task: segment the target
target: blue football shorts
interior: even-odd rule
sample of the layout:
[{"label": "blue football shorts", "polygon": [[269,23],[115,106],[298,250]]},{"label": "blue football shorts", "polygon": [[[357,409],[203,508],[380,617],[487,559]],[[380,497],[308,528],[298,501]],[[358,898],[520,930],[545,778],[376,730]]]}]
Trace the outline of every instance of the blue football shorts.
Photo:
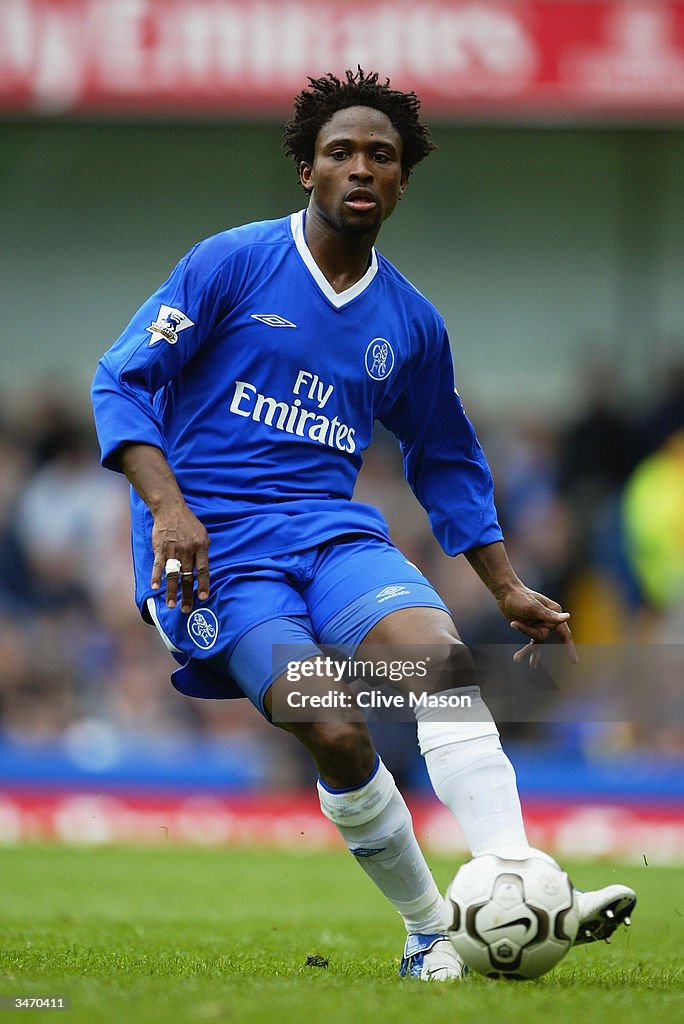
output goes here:
[{"label": "blue football shorts", "polygon": [[297,553],[258,558],[244,566],[234,566],[213,575],[209,600],[188,613],[166,607],[163,591],[147,600],[147,610],[169,650],[182,667],[171,674],[174,687],[188,696],[217,699],[247,696],[263,714],[264,697],[272,682],[285,671],[288,662],[321,654],[319,644],[329,648],[341,647],[351,657],[372,627],[390,612],[407,607],[431,607],[449,610],[423,574],[393,544],[370,535],[352,535]]}]

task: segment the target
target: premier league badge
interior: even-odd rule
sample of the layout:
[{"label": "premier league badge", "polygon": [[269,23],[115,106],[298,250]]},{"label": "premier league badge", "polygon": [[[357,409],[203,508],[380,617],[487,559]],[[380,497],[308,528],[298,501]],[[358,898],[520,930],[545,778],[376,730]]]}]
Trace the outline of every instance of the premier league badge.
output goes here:
[{"label": "premier league badge", "polygon": [[181,310],[161,304],[158,316],[146,330],[152,334],[149,344],[150,347],[163,340],[172,345],[177,343],[179,333],[189,327],[194,326],[194,322],[189,319]]}]

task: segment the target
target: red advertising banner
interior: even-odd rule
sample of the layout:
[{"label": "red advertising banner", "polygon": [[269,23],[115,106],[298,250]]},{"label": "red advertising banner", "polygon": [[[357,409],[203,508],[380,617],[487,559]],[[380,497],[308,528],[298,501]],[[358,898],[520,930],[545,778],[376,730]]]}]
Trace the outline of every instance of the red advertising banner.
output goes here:
[{"label": "red advertising banner", "polygon": [[[49,841],[91,845],[107,843],[156,843],[280,847],[291,849],[343,849],[335,827],[322,816],[315,793],[300,794],[225,796],[193,794],[141,794],[136,792],[10,791],[0,794],[0,844]],[[565,858],[599,858],[651,864],[681,864],[684,857],[684,807],[680,804],[667,805],[524,801],[526,829],[531,844]],[[428,851],[465,859],[468,850],[451,813],[433,798],[412,797],[409,801],[417,837]]]},{"label": "red advertising banner", "polygon": [[390,77],[395,87],[415,89],[428,113],[460,117],[495,116],[677,118],[684,116],[684,2],[665,0],[403,0],[368,0],[361,6],[337,0],[315,4],[291,0],[0,0],[0,112],[149,114],[280,115],[290,109],[292,96],[305,85],[307,77],[360,65]]}]

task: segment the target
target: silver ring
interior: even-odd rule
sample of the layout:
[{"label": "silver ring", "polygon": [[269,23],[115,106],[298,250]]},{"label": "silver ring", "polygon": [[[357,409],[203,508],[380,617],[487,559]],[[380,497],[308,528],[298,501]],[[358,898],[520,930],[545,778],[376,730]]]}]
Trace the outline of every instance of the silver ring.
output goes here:
[{"label": "silver ring", "polygon": [[181,575],[183,577],[190,577],[194,576],[194,571],[188,571],[186,572],[182,572]]},{"label": "silver ring", "polygon": [[181,569],[181,561],[176,558],[168,558],[165,564],[165,574],[166,576],[174,574],[176,575],[180,573]]}]

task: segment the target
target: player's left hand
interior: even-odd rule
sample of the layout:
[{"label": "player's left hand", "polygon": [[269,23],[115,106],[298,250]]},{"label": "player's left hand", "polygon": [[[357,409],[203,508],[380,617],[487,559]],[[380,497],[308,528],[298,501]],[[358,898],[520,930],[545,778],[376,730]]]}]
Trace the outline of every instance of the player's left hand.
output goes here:
[{"label": "player's left hand", "polygon": [[536,668],[541,658],[541,645],[547,640],[551,633],[555,632],[564,647],[569,660],[575,665],[579,660],[568,621],[570,617],[569,612],[564,612],[559,604],[542,594],[533,591],[522,585],[512,589],[498,600],[499,608],[512,627],[528,637],[530,642],[514,654],[513,659],[517,663],[528,657],[530,668]]}]

